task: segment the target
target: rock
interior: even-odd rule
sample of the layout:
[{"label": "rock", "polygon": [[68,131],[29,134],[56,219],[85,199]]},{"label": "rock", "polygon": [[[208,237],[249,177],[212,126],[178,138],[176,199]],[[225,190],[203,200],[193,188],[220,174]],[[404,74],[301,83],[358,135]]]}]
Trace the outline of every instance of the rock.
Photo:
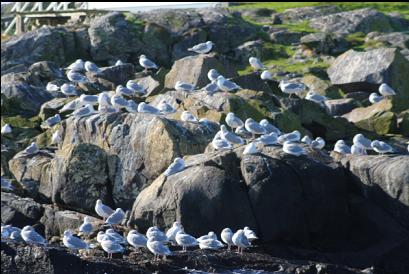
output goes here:
[{"label": "rock", "polygon": [[395,132],[397,128],[397,118],[396,114],[391,111],[392,107],[392,102],[385,99],[377,103],[367,107],[355,108],[350,112],[343,115],[344,118],[353,123],[358,127],[367,130],[376,132],[377,134],[384,135]]},{"label": "rock", "polygon": [[370,93],[365,91],[357,91],[350,93],[346,93],[344,96],[344,98],[351,98],[353,99],[361,102],[366,101],[369,103],[369,97]]},{"label": "rock", "polygon": [[40,204],[36,202],[29,198],[23,198],[16,195],[12,193],[1,192],[1,224],[11,224],[18,227],[23,227],[27,225],[32,225],[38,221],[42,215],[43,210]]},{"label": "rock", "polygon": [[336,13],[340,11],[339,7],[332,5],[328,5],[330,6],[321,6],[305,7],[288,9],[278,15],[282,21],[288,22],[309,20],[313,18],[322,17],[320,16]]},{"label": "rock", "polygon": [[168,67],[171,65],[170,60],[170,54],[171,54],[170,50],[173,39],[172,33],[164,27],[161,26],[156,23],[146,23],[144,29],[142,40],[145,45],[147,45],[143,48],[143,52],[148,56],[155,56],[155,62],[166,65]]},{"label": "rock", "polygon": [[409,137],[409,110],[408,110],[399,114],[398,121],[398,128],[400,133],[404,136]]},{"label": "rock", "polygon": [[339,56],[336,59],[327,70],[331,83],[346,92],[364,91],[371,92],[377,91],[380,84],[385,83],[389,85],[396,91],[397,95],[393,97],[393,107],[395,111],[401,111],[407,109],[409,98],[409,80],[404,76],[406,71],[409,71],[409,61],[402,56],[397,49],[391,48],[383,48],[362,52],[358,52],[350,50]]},{"label": "rock", "polygon": [[125,85],[127,81],[134,78],[135,70],[133,65],[128,63],[118,66],[114,66],[102,68],[100,73],[96,74],[91,73],[87,73],[88,78],[90,78],[92,82],[96,82],[100,84],[103,88],[111,90],[115,90],[116,86],[121,84]]},{"label": "rock", "polygon": [[[310,26],[315,29],[324,32],[333,33],[341,35],[345,35],[357,32],[369,33],[373,31],[388,32],[395,31],[396,25],[390,17],[372,8],[365,8],[356,10],[342,12],[311,19]],[[409,27],[409,21],[403,18],[400,22],[402,27]]]},{"label": "rock", "polygon": [[291,31],[284,29],[280,29],[282,30],[275,31],[270,33],[270,40],[275,43],[286,45],[290,45],[295,44],[300,42],[300,38],[305,34],[298,32]]},{"label": "rock", "polygon": [[32,64],[28,69],[32,77],[33,76],[38,78],[43,82],[48,82],[57,79],[65,78],[65,77],[64,73],[56,63],[47,61],[42,61]]},{"label": "rock", "polygon": [[301,37],[300,41],[302,46],[305,48],[312,50],[317,54],[323,54],[336,55],[341,53],[345,51],[349,48],[349,44],[344,38],[336,36],[330,33],[312,33]]},{"label": "rock", "polygon": [[278,87],[278,82],[274,81],[263,81],[260,77],[260,73],[255,72],[253,73],[234,77],[230,80],[237,84],[244,89],[247,89],[257,91],[263,91],[269,93],[273,93],[278,94],[279,90]]},{"label": "rock", "polygon": [[252,8],[250,9],[246,9],[240,10],[242,17],[246,18],[250,18],[253,21],[259,22],[260,23],[265,22],[269,22],[269,20],[275,11],[271,9],[265,8]]},{"label": "rock", "polygon": [[178,60],[174,63],[170,72],[166,75],[165,82],[165,88],[173,89],[177,81],[181,81],[195,85],[197,88],[201,88],[208,84],[210,81],[207,76],[208,71],[211,69],[215,69],[227,78],[234,77],[236,73],[232,65],[223,58],[213,53],[208,54],[202,54],[193,56],[189,56],[182,59]]},{"label": "rock", "polygon": [[262,60],[271,58],[272,56],[271,50],[268,50],[270,49],[264,47],[264,43],[266,43],[262,40],[253,40],[255,41],[250,41],[246,42],[235,49],[234,50],[234,60],[235,60],[241,64],[242,64],[247,66],[249,61],[250,56],[251,57],[256,57]]},{"label": "rock", "polygon": [[331,116],[340,116],[347,113],[351,111],[358,106],[357,102],[354,99],[350,98],[346,98],[344,99],[337,99],[327,100],[324,102],[328,112]]},{"label": "rock", "polygon": [[[313,90],[315,92],[328,98],[335,99],[337,99],[341,98],[341,93],[340,95],[339,89],[332,86],[329,80],[323,79],[314,75],[304,75],[301,81],[307,86],[309,90]],[[370,95],[365,95],[366,99]]]},{"label": "rock", "polygon": [[59,110],[66,104],[75,99],[71,98],[55,98],[48,101],[46,102],[41,106],[40,111],[38,115],[43,121],[52,116],[59,113]]},{"label": "rock", "polygon": [[401,49],[408,49],[409,47],[409,35],[401,32],[384,33],[374,32],[370,32],[372,33],[368,33],[365,39],[366,42],[370,40],[378,41],[383,43],[388,47],[397,47]]}]

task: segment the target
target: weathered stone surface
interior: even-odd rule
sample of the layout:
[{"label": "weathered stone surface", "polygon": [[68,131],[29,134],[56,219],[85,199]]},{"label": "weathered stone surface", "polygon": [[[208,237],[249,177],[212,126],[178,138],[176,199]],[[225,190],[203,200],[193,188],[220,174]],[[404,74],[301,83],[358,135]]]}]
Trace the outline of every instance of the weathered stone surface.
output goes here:
[{"label": "weathered stone surface", "polygon": [[277,43],[287,45],[295,44],[300,42],[300,38],[303,37],[304,34],[300,32],[289,31],[285,29],[283,29],[281,30],[275,31],[270,33],[270,37],[271,41]]},{"label": "weathered stone surface", "polygon": [[324,102],[326,107],[329,114],[333,116],[339,116],[347,113],[351,111],[358,106],[358,104],[354,99],[350,98],[347,98],[343,99],[337,99],[327,100]]},{"label": "weathered stone surface", "polygon": [[1,192],[1,224],[12,224],[13,226],[22,227],[26,225],[31,225],[35,223],[39,220],[42,215],[43,210],[40,204],[36,202],[29,198],[23,198],[16,195],[12,193]]},{"label": "weathered stone surface", "polygon": [[296,21],[300,21],[307,20],[325,15],[336,13],[340,11],[340,9],[336,6],[329,5],[330,6],[328,6],[305,7],[288,9],[278,15],[282,21],[290,21],[288,22]]},{"label": "weathered stone surface", "polygon": [[55,115],[55,114],[59,113],[59,109],[60,109],[66,104],[75,99],[71,98],[55,98],[48,101],[41,105],[40,111],[38,115],[42,120],[45,120],[50,117]]},{"label": "weathered stone surface", "polygon": [[366,36],[365,41],[367,41],[372,40],[381,42],[390,47],[397,47],[403,49],[408,49],[409,47],[409,35],[405,33],[401,32],[383,33],[375,32],[371,32]]},{"label": "weathered stone surface", "polygon": [[109,67],[101,68],[101,72],[97,74],[91,73],[87,73],[88,78],[93,82],[99,83],[103,88],[111,90],[115,90],[116,86],[121,84],[125,85],[127,81],[134,78],[135,70],[133,65],[128,63],[118,66],[113,66]]},{"label": "weathered stone surface", "polygon": [[350,47],[347,41],[341,37],[336,36],[331,33],[320,33],[313,33],[305,35],[300,38],[300,42],[302,46],[313,51],[318,54],[327,54],[334,55],[339,54],[345,51]]}]

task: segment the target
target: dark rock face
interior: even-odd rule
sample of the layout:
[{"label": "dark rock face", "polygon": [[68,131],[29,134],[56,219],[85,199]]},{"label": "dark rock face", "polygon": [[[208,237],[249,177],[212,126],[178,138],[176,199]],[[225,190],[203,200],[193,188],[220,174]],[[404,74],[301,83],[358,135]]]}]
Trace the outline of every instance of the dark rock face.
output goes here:
[{"label": "dark rock face", "polygon": [[42,206],[38,203],[29,198],[22,198],[12,193],[1,192],[1,222],[5,224],[12,224],[13,226],[22,227],[36,223],[42,216],[43,210]]},{"label": "dark rock face", "polygon": [[325,101],[325,105],[329,114],[333,116],[339,116],[347,113],[353,110],[359,104],[354,99],[350,98],[346,98],[344,99],[337,99],[327,100]]},{"label": "dark rock face", "polygon": [[96,74],[91,73],[87,73],[87,77],[94,83],[96,83],[102,86],[102,88],[110,90],[115,90],[116,86],[121,85],[125,85],[127,81],[134,78],[135,73],[135,69],[133,65],[128,63],[118,66],[114,66],[102,68],[100,73]]},{"label": "dark rock face", "polygon": [[328,33],[312,33],[301,37],[300,41],[303,46],[314,51],[315,53],[322,54],[330,54],[332,55],[341,53],[347,50],[349,45],[347,41],[341,37],[338,37],[332,34]]}]

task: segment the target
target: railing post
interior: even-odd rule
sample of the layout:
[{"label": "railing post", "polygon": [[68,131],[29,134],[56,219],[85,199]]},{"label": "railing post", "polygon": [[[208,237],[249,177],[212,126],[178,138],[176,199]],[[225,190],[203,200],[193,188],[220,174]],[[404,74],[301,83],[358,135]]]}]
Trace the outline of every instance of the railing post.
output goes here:
[{"label": "railing post", "polygon": [[16,32],[15,30],[16,35],[21,35],[24,31],[24,21],[21,15],[20,14],[16,14]]}]

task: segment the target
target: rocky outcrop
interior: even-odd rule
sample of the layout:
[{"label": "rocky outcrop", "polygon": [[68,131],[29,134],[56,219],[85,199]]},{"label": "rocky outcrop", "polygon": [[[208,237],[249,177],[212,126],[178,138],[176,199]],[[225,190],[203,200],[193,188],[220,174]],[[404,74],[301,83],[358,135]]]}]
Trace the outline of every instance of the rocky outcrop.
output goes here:
[{"label": "rocky outcrop", "polygon": [[327,100],[324,102],[326,107],[329,114],[333,116],[339,116],[347,113],[351,111],[358,106],[358,102],[351,98],[345,98],[343,99],[337,99]]},{"label": "rocky outcrop", "polygon": [[97,83],[103,87],[99,88],[102,89],[115,90],[116,86],[121,84],[125,85],[128,80],[133,79],[135,74],[135,70],[133,65],[128,63],[118,66],[113,66],[109,67],[101,68],[101,72],[97,74],[91,73],[87,73],[87,77],[94,83]]},{"label": "rocky outcrop", "polygon": [[301,45],[305,48],[312,50],[317,54],[336,55],[341,53],[345,51],[350,47],[347,41],[341,37],[338,37],[330,33],[312,33],[301,37],[300,40]]},{"label": "rocky outcrop", "polygon": [[278,15],[281,20],[285,22],[294,22],[308,20],[326,15],[337,13],[341,10],[336,6],[329,5],[329,6],[304,7],[288,9]]},{"label": "rocky outcrop", "polygon": [[1,192],[1,224],[11,224],[21,228],[27,225],[31,225],[37,222],[41,218],[43,211],[42,206],[38,203],[29,198],[23,198],[16,195],[12,193]]}]

